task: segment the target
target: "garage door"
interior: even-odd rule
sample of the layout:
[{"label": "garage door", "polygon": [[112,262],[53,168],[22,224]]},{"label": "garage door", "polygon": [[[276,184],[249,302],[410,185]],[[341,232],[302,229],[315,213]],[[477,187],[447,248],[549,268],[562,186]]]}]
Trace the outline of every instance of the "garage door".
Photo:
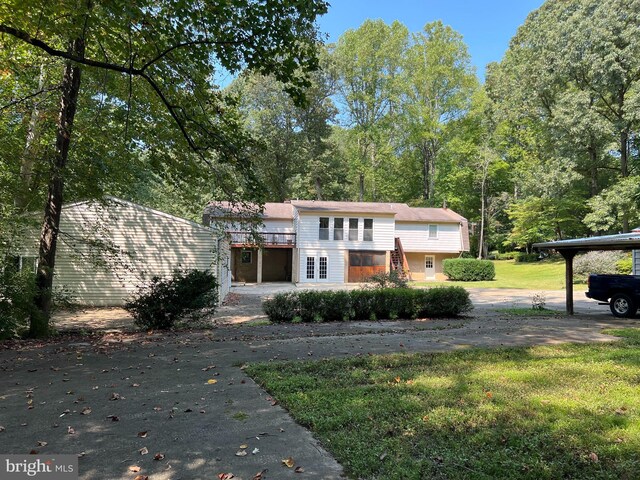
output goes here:
[{"label": "garage door", "polygon": [[349,251],[348,282],[361,282],[374,275],[380,273],[384,273],[386,270],[386,252],[358,251]]}]

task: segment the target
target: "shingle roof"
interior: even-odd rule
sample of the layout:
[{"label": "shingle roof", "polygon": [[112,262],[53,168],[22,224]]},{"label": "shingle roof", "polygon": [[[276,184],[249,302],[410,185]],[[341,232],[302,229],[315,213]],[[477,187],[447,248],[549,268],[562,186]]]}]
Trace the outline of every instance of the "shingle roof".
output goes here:
[{"label": "shingle roof", "polygon": [[[220,201],[218,202],[211,202],[204,208],[204,214],[214,218],[232,218],[239,215],[245,216],[258,215],[258,206],[254,204],[243,205]],[[264,219],[276,219],[293,220],[293,206],[289,203],[269,203],[264,203],[264,210],[260,216]]]}]

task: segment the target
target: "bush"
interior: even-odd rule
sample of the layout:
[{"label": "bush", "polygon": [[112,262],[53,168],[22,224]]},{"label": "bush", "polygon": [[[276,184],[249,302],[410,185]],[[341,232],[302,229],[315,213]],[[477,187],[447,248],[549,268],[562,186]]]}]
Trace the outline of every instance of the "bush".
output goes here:
[{"label": "bush", "polygon": [[34,310],[35,283],[34,274],[26,271],[18,272],[9,266],[0,266],[0,339],[5,339],[18,337],[27,331],[30,316]]},{"label": "bush", "polygon": [[427,317],[453,317],[473,309],[467,290],[460,287],[438,287],[429,289],[389,288],[328,291],[299,291],[280,293],[262,303],[264,311],[272,322],[284,323],[390,319],[407,319]]},{"label": "bush", "polygon": [[197,317],[196,312],[206,309],[207,314],[214,312],[217,305],[217,285],[215,276],[207,271],[196,270],[186,271],[176,270],[171,278],[166,279],[155,276],[148,285],[142,286],[132,300],[126,303],[125,309],[131,313],[137,326],[147,329],[169,329],[175,326],[177,320],[187,315],[191,314],[193,318]]},{"label": "bush", "polygon": [[531,253],[519,252],[518,253],[515,257],[515,262],[518,263],[528,263],[537,262],[539,259],[539,254],[535,253]]},{"label": "bush", "polygon": [[511,252],[507,252],[501,253],[499,252],[495,254],[495,259],[498,260],[512,260],[516,258],[521,252],[513,251],[509,251]]},{"label": "bush", "polygon": [[630,275],[633,271],[633,261],[631,256],[629,256],[624,258],[617,261],[616,264],[616,272],[619,274]]},{"label": "bush", "polygon": [[574,283],[585,283],[589,274],[617,274],[617,262],[625,257],[625,253],[620,251],[591,251],[584,254],[576,256],[573,263],[574,269]]},{"label": "bush", "polygon": [[365,282],[371,284],[375,288],[408,288],[408,282],[406,278],[402,278],[398,270],[392,270],[388,273],[381,273],[375,274],[365,279]]},{"label": "bush", "polygon": [[469,259],[457,258],[455,259],[445,259],[443,262],[443,272],[451,281],[470,281],[493,280],[495,277],[495,269],[494,265],[491,261],[485,260]]}]

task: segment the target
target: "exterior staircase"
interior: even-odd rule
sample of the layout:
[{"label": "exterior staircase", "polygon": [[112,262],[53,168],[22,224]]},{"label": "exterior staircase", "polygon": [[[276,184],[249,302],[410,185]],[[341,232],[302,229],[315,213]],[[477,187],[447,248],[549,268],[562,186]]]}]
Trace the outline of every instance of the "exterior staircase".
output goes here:
[{"label": "exterior staircase", "polygon": [[390,271],[399,271],[399,276],[403,279],[412,280],[410,271],[407,259],[402,246],[402,243],[399,237],[396,237],[395,240],[394,250],[390,254]]}]

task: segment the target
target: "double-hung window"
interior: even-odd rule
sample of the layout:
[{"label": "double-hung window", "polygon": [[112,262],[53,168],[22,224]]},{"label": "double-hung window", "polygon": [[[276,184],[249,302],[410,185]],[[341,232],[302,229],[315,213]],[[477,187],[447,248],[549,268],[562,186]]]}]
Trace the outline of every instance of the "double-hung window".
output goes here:
[{"label": "double-hung window", "polygon": [[320,217],[319,220],[319,239],[322,240],[328,240],[329,238],[329,218],[327,217]]},{"label": "double-hung window", "polygon": [[344,240],[344,219],[342,218],[334,218],[334,237],[333,235],[334,240]]},{"label": "double-hung window", "polygon": [[358,218],[350,218],[349,221],[349,229],[348,240],[351,241],[357,241],[358,239],[358,226],[359,222]]},{"label": "double-hung window", "polygon": [[436,224],[430,224],[428,227],[428,238],[431,239],[437,239],[438,237],[438,225]]},{"label": "double-hung window", "polygon": [[364,222],[363,241],[373,241],[373,219],[366,219],[365,217]]}]

